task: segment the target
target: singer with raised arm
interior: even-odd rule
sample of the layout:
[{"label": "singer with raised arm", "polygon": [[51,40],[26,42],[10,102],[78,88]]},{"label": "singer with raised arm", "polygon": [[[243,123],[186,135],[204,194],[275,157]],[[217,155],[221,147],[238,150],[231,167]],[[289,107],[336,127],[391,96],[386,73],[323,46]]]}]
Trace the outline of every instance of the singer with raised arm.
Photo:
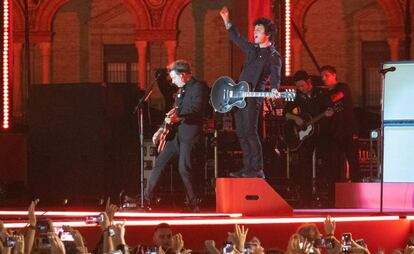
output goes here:
[{"label": "singer with raised arm", "polygon": [[[275,25],[272,20],[263,17],[255,20],[254,25],[254,42],[250,42],[241,36],[229,19],[229,11],[227,7],[223,7],[220,13],[228,33],[229,37],[246,55],[246,60],[242,71],[239,77],[239,81],[244,81],[248,82],[252,91],[264,91],[266,82],[270,79],[270,84],[274,97],[281,97],[277,90],[280,84],[280,74],[282,62],[281,57],[274,45]],[[233,177],[253,177],[266,178],[263,169],[263,160],[262,147],[258,133],[258,117],[262,110],[263,98],[250,97],[246,99],[247,104],[245,108],[237,108],[234,114],[237,134],[243,155],[243,167],[240,171],[229,173]]]},{"label": "singer with raised arm", "polygon": [[148,180],[145,192],[145,198],[147,207],[149,207],[154,197],[154,191],[162,172],[169,163],[174,159],[178,159],[178,167],[180,175],[185,187],[188,208],[193,211],[199,211],[199,200],[194,182],[195,171],[200,161],[200,154],[197,150],[202,143],[202,126],[208,101],[208,85],[193,78],[190,65],[187,61],[181,60],[177,60],[171,66],[169,74],[173,83],[179,88],[173,108],[167,114],[163,125],[153,136],[153,142],[158,145],[159,154],[155,161],[154,167]]}]

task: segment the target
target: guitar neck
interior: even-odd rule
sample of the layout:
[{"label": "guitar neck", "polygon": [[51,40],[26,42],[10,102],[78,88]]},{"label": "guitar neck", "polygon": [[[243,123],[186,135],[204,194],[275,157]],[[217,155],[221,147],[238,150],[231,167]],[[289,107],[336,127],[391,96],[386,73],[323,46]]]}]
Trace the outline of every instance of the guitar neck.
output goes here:
[{"label": "guitar neck", "polygon": [[[240,95],[242,97],[270,97],[274,94],[271,92],[241,92]],[[280,92],[280,94],[282,97],[286,97],[286,92]]]},{"label": "guitar neck", "polygon": [[313,118],[311,118],[313,119],[309,121],[308,124],[313,124],[317,122],[323,118],[325,117],[325,112],[322,113]]}]

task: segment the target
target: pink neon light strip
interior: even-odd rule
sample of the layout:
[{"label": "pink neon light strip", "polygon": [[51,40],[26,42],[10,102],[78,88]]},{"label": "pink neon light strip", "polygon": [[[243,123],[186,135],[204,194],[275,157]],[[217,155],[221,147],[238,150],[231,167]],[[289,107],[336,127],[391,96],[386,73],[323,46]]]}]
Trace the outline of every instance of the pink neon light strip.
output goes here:
[{"label": "pink neon light strip", "polygon": [[[126,220],[126,226],[154,226],[163,223],[167,223],[171,225],[222,225],[245,224],[275,224],[298,223],[321,223],[325,221],[326,217],[317,217],[313,218],[267,218],[245,219],[242,218],[238,219],[202,219],[162,220]],[[399,216],[361,216],[359,217],[333,217],[331,218],[337,222],[344,222],[367,221],[395,221],[400,219]],[[83,221],[57,221],[53,223],[56,226],[68,225],[74,227],[97,227],[93,224],[87,224]],[[25,227],[27,223],[5,223],[5,228],[18,228]],[[121,223],[124,221],[116,221],[113,223]]]},{"label": "pink neon light strip", "polygon": [[[149,213],[127,212],[117,212],[114,217],[153,217],[151,218],[158,217],[232,217],[232,218],[236,217],[240,217],[243,215],[240,213],[228,213],[230,214],[222,213]],[[45,217],[51,216],[74,217],[97,216],[101,212],[83,212],[77,211],[73,212],[53,211],[38,211],[34,213],[39,216],[41,215]],[[0,211],[0,215],[17,216],[22,216],[27,215],[27,211]]]}]

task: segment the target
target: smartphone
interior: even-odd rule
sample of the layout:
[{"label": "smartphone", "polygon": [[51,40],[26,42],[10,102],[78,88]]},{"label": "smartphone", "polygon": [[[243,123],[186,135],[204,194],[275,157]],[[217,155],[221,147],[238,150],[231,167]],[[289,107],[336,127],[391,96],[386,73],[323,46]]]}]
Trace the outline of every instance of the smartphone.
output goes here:
[{"label": "smartphone", "polygon": [[313,247],[318,248],[325,248],[325,239],[321,238],[318,238],[314,240],[313,243]]},{"label": "smartphone", "polygon": [[364,239],[359,239],[354,241],[356,242],[356,243],[361,246],[365,248],[366,248],[366,245]]},{"label": "smartphone", "polygon": [[245,243],[244,247],[243,254],[247,254],[251,253],[251,244],[247,243]]},{"label": "smartphone", "polygon": [[158,254],[158,248],[157,246],[153,246],[151,247],[147,247],[145,253],[146,254]]},{"label": "smartphone", "polygon": [[67,241],[65,242],[73,242],[74,240],[74,239],[71,233],[70,232],[62,231],[59,233],[59,237],[63,242]]},{"label": "smartphone", "polygon": [[49,232],[50,230],[50,226],[49,221],[45,220],[38,220],[37,223],[36,227],[40,234],[45,234]]},{"label": "smartphone", "polygon": [[351,238],[351,234],[349,233],[344,233],[342,236],[342,249],[341,247],[342,252],[350,252],[352,247]]},{"label": "smartphone", "polygon": [[13,237],[6,237],[5,241],[6,247],[11,248],[13,248],[16,244],[16,239]]},{"label": "smartphone", "polygon": [[104,215],[102,214],[97,215],[99,216],[89,216],[85,218],[85,223],[88,224],[98,224],[102,222],[103,222],[104,218]]},{"label": "smartphone", "polygon": [[45,234],[44,236],[41,236],[37,238],[37,245],[39,249],[49,249],[51,246],[48,238]]},{"label": "smartphone", "polygon": [[225,242],[223,246],[223,254],[230,253],[232,253],[233,249],[233,244],[229,242]]}]

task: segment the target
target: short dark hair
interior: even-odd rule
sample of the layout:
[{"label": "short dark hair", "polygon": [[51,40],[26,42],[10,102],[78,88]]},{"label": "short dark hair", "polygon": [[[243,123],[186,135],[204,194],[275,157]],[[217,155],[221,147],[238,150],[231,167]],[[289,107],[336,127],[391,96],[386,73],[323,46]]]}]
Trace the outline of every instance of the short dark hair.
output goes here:
[{"label": "short dark hair", "polygon": [[176,60],[176,61],[172,63],[170,70],[171,71],[175,71],[179,73],[186,73],[191,74],[191,66],[187,61],[183,60]]},{"label": "short dark hair", "polygon": [[296,82],[302,80],[306,81],[310,79],[310,78],[309,74],[305,71],[304,70],[300,70],[296,72],[293,77],[293,82]]},{"label": "short dark hair", "polygon": [[274,41],[274,37],[276,32],[275,23],[270,19],[262,17],[255,19],[253,26],[259,25],[263,25],[263,26],[265,30],[265,34],[268,36],[270,41]]},{"label": "short dark hair", "polygon": [[154,231],[155,232],[159,229],[171,229],[170,225],[167,223],[161,223],[157,225]]},{"label": "short dark hair", "polygon": [[326,66],[322,66],[320,70],[321,73],[325,71],[327,71],[333,74],[334,74],[338,73],[336,72],[336,68],[330,65],[324,65]]}]

